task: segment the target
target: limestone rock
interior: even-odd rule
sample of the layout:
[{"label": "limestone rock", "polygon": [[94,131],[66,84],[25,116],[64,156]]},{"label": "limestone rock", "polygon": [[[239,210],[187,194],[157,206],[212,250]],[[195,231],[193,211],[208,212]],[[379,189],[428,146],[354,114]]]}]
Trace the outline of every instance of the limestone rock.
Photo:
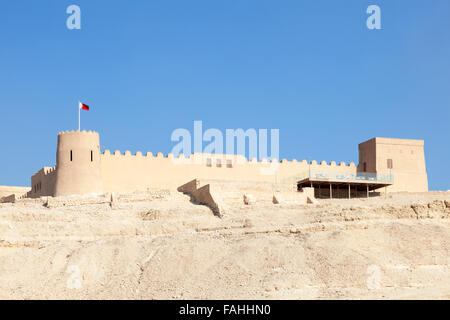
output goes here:
[{"label": "limestone rock", "polygon": [[428,204],[428,208],[432,211],[439,212],[441,212],[445,210],[445,205],[443,201],[436,200],[431,203]]},{"label": "limestone rock", "polygon": [[0,199],[0,203],[14,203],[16,202],[16,198],[15,194],[14,194],[1,198]]},{"label": "limestone rock", "polygon": [[251,220],[249,219],[245,219],[243,224],[243,228],[249,228],[253,227],[253,224]]},{"label": "limestone rock", "polygon": [[276,204],[282,204],[284,201],[281,195],[279,194],[274,194],[273,197],[273,203]]},{"label": "limestone rock", "polygon": [[418,219],[430,218],[434,218],[445,217],[444,210],[445,212],[445,203],[442,201],[436,200],[432,202],[427,204],[415,204],[411,205],[411,207],[416,215]]},{"label": "limestone rock", "polygon": [[248,205],[252,205],[252,204],[256,203],[256,201],[255,197],[251,194],[244,194],[243,197],[244,204]]},{"label": "limestone rock", "polygon": [[415,213],[418,219],[427,217],[428,211],[428,206],[423,204],[412,204],[411,207]]},{"label": "limestone rock", "polygon": [[160,218],[160,212],[159,210],[151,209],[150,210],[145,212],[141,213],[141,217],[143,220],[147,220],[147,221],[151,220],[155,220]]}]

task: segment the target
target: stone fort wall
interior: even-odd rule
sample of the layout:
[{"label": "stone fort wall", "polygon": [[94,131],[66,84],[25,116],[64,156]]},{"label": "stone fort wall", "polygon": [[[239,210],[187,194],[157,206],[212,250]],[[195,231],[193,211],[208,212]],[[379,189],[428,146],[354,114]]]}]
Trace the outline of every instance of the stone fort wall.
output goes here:
[{"label": "stone fort wall", "polygon": [[[360,162],[357,168],[353,162],[347,163],[307,161],[288,160],[256,161],[256,159],[249,161],[242,155],[192,154],[187,158],[182,155],[176,158],[171,154],[167,155],[137,152],[133,155],[129,150],[124,153],[117,151],[113,153],[107,150],[100,154],[99,133],[89,131],[66,131],[58,134],[57,160],[56,167],[45,167],[31,177],[32,187],[28,197],[53,196],[113,192],[129,192],[154,188],[163,188],[174,189],[194,179],[267,182],[293,185],[311,171],[317,172],[355,175],[363,170],[361,162],[366,162],[366,172],[387,172],[381,163],[388,157],[394,157],[394,169],[390,172],[399,176],[399,180],[394,176],[394,185],[390,187],[391,191],[428,191],[423,150],[423,141],[394,139],[388,140],[370,140],[360,145]],[[405,152],[416,160],[404,160],[402,156]],[[396,140],[413,142],[403,145]],[[382,143],[392,149],[381,147]],[[411,155],[411,147],[415,148]],[[406,162],[406,168],[401,168]]]},{"label": "stone fort wall", "polygon": [[120,192],[145,189],[149,187],[161,187],[174,189],[185,183],[194,179],[210,179],[236,181],[247,181],[287,183],[295,183],[295,179],[308,171],[310,166],[316,170],[350,173],[357,171],[354,163],[347,164],[343,162],[338,165],[334,162],[329,163],[323,162],[319,164],[315,161],[309,166],[306,160],[299,162],[295,160],[290,161],[284,160],[280,161],[248,161],[245,157],[230,155],[204,154],[193,154],[188,158],[181,156],[175,159],[171,153],[166,156],[160,153],[155,156],[148,154],[144,155],[139,152],[133,155],[128,151],[123,154],[117,151],[112,154],[107,150],[102,156],[102,174],[104,186],[106,192],[116,191]]}]

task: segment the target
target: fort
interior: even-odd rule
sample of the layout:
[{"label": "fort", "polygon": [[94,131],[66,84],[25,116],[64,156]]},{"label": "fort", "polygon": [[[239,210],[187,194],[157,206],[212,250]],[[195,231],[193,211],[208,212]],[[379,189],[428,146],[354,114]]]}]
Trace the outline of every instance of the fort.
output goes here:
[{"label": "fort", "polygon": [[129,150],[122,154],[119,150],[112,153],[108,150],[101,152],[99,134],[95,131],[61,131],[58,135],[56,158],[56,166],[43,168],[31,177],[31,189],[25,196],[29,198],[36,198],[44,196],[51,196],[55,197],[68,195],[97,194],[112,192],[130,192],[146,190],[150,188],[160,188],[175,189],[194,179],[201,179],[231,181],[262,182],[295,186],[299,189],[313,187],[316,197],[327,197],[369,195],[369,192],[379,189],[386,192],[428,192],[428,186],[424,152],[424,140],[381,138],[375,138],[359,144],[359,162],[357,166],[353,163],[317,161],[277,160],[247,160],[243,155],[194,153],[187,157],[182,154],[178,156],[137,152],[133,155]]}]

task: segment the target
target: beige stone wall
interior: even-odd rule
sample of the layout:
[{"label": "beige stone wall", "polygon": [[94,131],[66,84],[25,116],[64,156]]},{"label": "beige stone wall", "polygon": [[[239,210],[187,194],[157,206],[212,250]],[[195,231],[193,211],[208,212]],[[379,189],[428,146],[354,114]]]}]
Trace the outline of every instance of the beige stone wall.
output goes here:
[{"label": "beige stone wall", "polygon": [[307,177],[309,172],[331,174],[355,174],[364,170],[362,163],[366,161],[366,172],[375,172],[379,174],[389,174],[387,167],[387,159],[392,159],[394,168],[392,172],[394,184],[389,191],[428,191],[423,148],[423,141],[413,140],[374,138],[359,145],[360,161],[357,169],[354,163],[318,162],[314,160],[309,164],[306,160],[258,161],[248,161],[245,157],[237,155],[193,154],[187,159],[182,155],[176,159],[170,154],[166,156],[159,152],[155,157],[152,153],[143,154],[139,152],[133,155],[127,150],[124,154],[119,151],[111,153],[108,149],[101,155],[99,137],[97,132],[73,131],[58,134],[57,161],[56,168],[45,167],[32,177],[32,190],[28,195],[32,197],[111,192],[129,192],[143,190],[150,188],[163,188],[174,189],[194,179],[212,179],[228,181],[247,181],[289,184],[295,185],[297,181]]},{"label": "beige stone wall", "polygon": [[[161,153],[155,156],[150,153],[143,155],[139,152],[134,155],[127,151],[123,154],[117,151],[112,154],[107,149],[101,157],[102,174],[105,192],[126,192],[132,190],[144,190],[150,187],[158,187],[174,189],[185,183],[194,179],[211,179],[235,181],[282,182],[290,182],[295,183],[297,178],[308,172],[309,168],[307,161],[290,161],[284,160],[280,162],[275,161],[270,163],[266,161],[247,161],[244,157],[232,155],[221,155],[193,154],[187,160],[183,157],[175,159],[171,154],[165,157]],[[319,164],[314,160],[310,169],[326,172],[341,172],[356,173],[356,166],[352,163],[348,165],[340,162],[340,166],[333,162],[329,164],[325,162]],[[232,162],[227,164],[227,160]]]},{"label": "beige stone wall", "polygon": [[98,133],[90,131],[75,131],[67,132],[58,133],[57,157],[56,164],[56,178],[54,192],[55,196],[75,194],[103,193],[103,183],[101,170],[100,146]]},{"label": "beige stone wall", "polygon": [[[367,162],[367,172],[375,172],[378,174],[390,175],[391,173],[393,177],[393,185],[388,187],[388,191],[395,192],[399,192],[403,191],[410,192],[423,192],[428,191],[428,185],[424,151],[424,140],[381,138],[374,138],[359,145],[360,155],[360,162],[358,166],[358,171],[363,171],[363,166],[362,161]],[[388,159],[392,159],[392,169],[388,169]]]},{"label": "beige stone wall", "polygon": [[359,158],[358,168],[358,172],[365,172],[376,173],[377,170],[376,165],[377,165],[376,158],[376,148],[375,139],[372,139],[365,142],[359,144],[358,148]]},{"label": "beige stone wall", "polygon": [[393,186],[389,187],[388,191],[396,191],[423,192],[428,191],[428,185],[425,161],[424,148],[424,140],[419,140],[380,138],[376,138],[377,158],[377,172],[387,174],[391,172],[387,167],[387,159],[392,159],[393,168],[392,173],[394,180]]},{"label": "beige stone wall", "polygon": [[45,167],[39,171],[31,177],[31,189],[27,197],[33,198],[37,198],[43,196],[53,195],[55,193],[56,177],[56,167]]}]

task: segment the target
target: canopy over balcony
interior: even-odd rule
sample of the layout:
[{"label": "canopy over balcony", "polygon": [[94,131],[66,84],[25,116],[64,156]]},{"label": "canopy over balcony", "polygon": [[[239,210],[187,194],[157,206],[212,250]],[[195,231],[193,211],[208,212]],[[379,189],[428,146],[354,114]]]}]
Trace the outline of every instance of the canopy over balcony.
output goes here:
[{"label": "canopy over balcony", "polygon": [[343,189],[348,191],[348,197],[351,198],[352,191],[356,191],[356,194],[361,191],[365,191],[366,196],[369,197],[369,192],[381,188],[389,186],[393,184],[393,178],[391,174],[387,175],[372,173],[361,172],[355,173],[340,173],[311,170],[295,178],[298,188],[313,187],[318,192],[319,198],[324,192],[331,198],[333,198],[333,190],[337,190],[342,192]]}]

